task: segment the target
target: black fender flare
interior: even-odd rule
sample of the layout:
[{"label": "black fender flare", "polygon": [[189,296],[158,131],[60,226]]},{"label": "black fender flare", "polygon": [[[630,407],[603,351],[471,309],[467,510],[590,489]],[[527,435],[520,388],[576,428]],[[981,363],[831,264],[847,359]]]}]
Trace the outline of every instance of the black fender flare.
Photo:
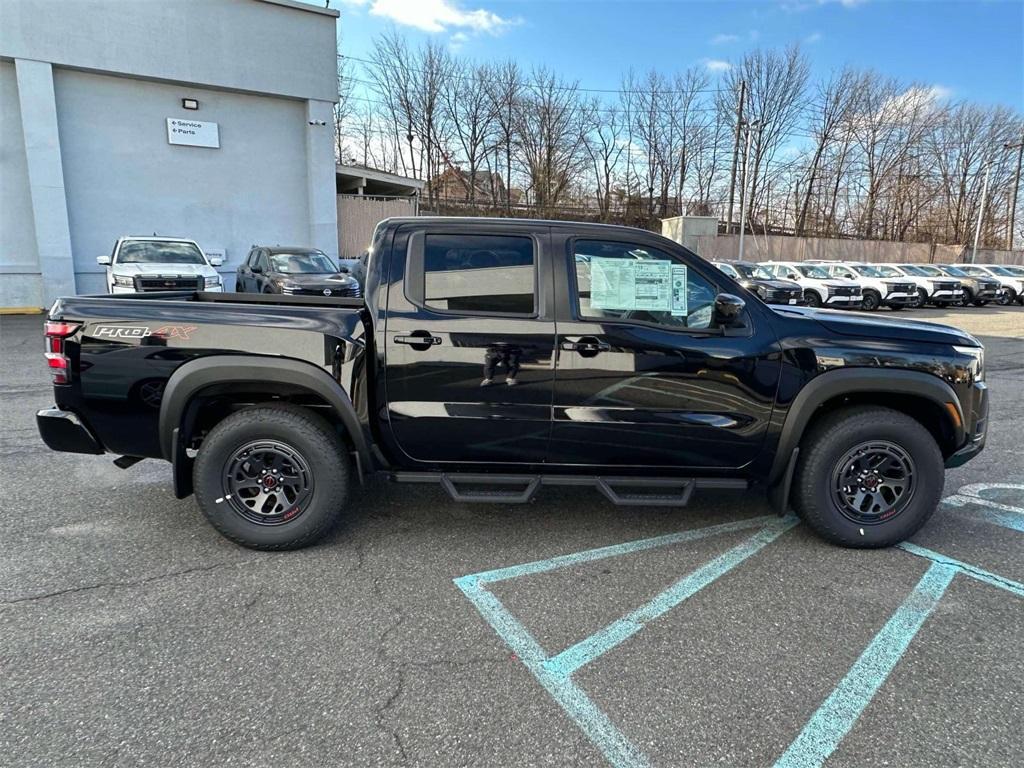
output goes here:
[{"label": "black fender flare", "polygon": [[[791,477],[795,451],[798,447],[808,424],[820,406],[831,398],[848,394],[883,393],[917,396],[937,405],[950,421],[958,445],[962,444],[964,439],[962,406],[958,397],[950,385],[935,375],[922,371],[902,369],[842,368],[828,371],[815,376],[800,390],[790,406],[782,428],[768,479],[769,486],[786,482],[787,476]],[[957,414],[956,424],[948,415],[947,403],[953,405]]]},{"label": "black fender flare", "polygon": [[356,451],[361,468],[371,468],[373,464],[369,446],[350,397],[340,384],[324,370],[300,360],[250,355],[219,355],[196,359],[182,365],[169,377],[162,399],[159,418],[159,435],[162,455],[173,463],[184,453],[184,441],[179,434],[187,408],[194,395],[207,386],[234,382],[282,384],[303,388],[322,398],[335,412],[343,424]]}]

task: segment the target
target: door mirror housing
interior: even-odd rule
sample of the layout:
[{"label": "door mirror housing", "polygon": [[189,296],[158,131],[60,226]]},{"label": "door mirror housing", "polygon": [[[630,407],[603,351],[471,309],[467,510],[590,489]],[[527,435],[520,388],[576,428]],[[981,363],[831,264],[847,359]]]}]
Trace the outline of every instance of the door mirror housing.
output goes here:
[{"label": "door mirror housing", "polygon": [[731,329],[741,329],[746,327],[745,318],[745,301],[736,295],[722,292],[717,295],[714,302],[713,319],[713,325],[722,329],[727,335]]},{"label": "door mirror housing", "polygon": [[111,265],[112,261],[110,255],[101,255],[96,258],[97,264],[103,266],[107,266]]},{"label": "door mirror housing", "polygon": [[261,274],[263,271],[262,267],[258,265],[252,265],[250,268],[251,272],[255,274]]}]

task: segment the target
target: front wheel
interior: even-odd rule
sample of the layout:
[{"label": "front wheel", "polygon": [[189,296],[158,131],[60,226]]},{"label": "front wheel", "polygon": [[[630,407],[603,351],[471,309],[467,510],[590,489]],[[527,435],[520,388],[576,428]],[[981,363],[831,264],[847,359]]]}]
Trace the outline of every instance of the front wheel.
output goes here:
[{"label": "front wheel", "polygon": [[865,291],[862,296],[862,308],[867,311],[874,311],[878,309],[881,303],[881,298],[879,294],[873,291]]},{"label": "front wheel", "polygon": [[1011,289],[1007,288],[999,292],[997,299],[997,303],[1001,306],[1009,306],[1017,301],[1016,292]]},{"label": "front wheel", "polygon": [[203,441],[193,470],[193,479],[197,502],[207,519],[222,535],[243,546],[263,550],[284,550],[305,547],[324,537],[339,521],[348,491],[348,458],[339,440],[326,421],[305,409],[286,406],[259,407],[238,411],[218,423]]},{"label": "front wheel", "polygon": [[911,536],[927,522],[939,503],[944,481],[943,457],[933,436],[917,421],[904,413],[883,407],[866,406],[842,409],[822,418],[804,438],[793,484],[793,507],[815,532],[828,541],[845,547],[872,548],[891,546]]},{"label": "front wheel", "polygon": [[927,305],[929,296],[928,292],[923,288],[918,288],[917,291],[918,297],[918,301],[915,307],[924,307]]},{"label": "front wheel", "polygon": [[810,289],[804,292],[804,298],[806,306],[813,308],[820,308],[822,305],[822,301],[820,296],[814,289]]}]

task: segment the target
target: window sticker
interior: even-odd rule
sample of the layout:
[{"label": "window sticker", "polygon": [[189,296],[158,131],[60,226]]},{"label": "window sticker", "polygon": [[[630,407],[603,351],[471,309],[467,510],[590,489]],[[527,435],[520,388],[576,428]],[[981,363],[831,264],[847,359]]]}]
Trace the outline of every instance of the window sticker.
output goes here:
[{"label": "window sticker", "polygon": [[592,257],[590,261],[591,273],[591,306],[598,309],[621,310],[630,310],[635,308],[635,283],[636,279],[634,267],[636,262],[615,258]]},{"label": "window sticker", "polygon": [[672,265],[671,270],[672,293],[671,316],[686,316],[688,312],[687,277],[687,267],[684,265]]},{"label": "window sticker", "polygon": [[591,274],[591,306],[596,309],[623,310],[668,311],[672,308],[672,263],[667,260],[634,260],[615,258],[594,257],[590,260]]}]

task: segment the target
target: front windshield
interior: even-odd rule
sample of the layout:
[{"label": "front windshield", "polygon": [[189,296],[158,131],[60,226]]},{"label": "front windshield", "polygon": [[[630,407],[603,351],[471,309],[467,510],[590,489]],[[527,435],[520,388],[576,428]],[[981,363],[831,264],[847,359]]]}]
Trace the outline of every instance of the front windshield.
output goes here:
[{"label": "front windshield", "polygon": [[117,255],[117,262],[121,264],[206,264],[201,252],[193,243],[158,241],[132,241],[122,243]]},{"label": "front windshield", "polygon": [[930,273],[923,268],[915,265],[904,265],[900,268],[906,274],[917,276],[927,276],[934,273]]},{"label": "front windshield", "polygon": [[326,255],[321,252],[314,251],[312,252],[299,252],[275,253],[271,255],[272,271],[284,274],[320,274],[337,272],[337,268]]},{"label": "front windshield", "polygon": [[797,269],[806,277],[817,279],[828,279],[829,277],[828,273],[820,267],[808,265],[797,265]]},{"label": "front windshield", "polygon": [[1005,276],[1016,276],[1016,274],[1007,268],[998,266],[993,266],[988,268],[989,272],[990,272],[996,275]]},{"label": "front windshield", "polygon": [[903,276],[896,268],[885,266],[877,266],[873,268],[878,274],[879,276],[887,278],[898,277]]},{"label": "front windshield", "polygon": [[988,272],[983,268],[975,266],[966,265],[959,268],[962,272],[968,275],[985,277],[983,276],[988,276]]},{"label": "front windshield", "polygon": [[856,265],[852,267],[856,272],[863,276],[876,278],[885,276],[879,268],[867,265]]},{"label": "front windshield", "polygon": [[1024,267],[1018,266],[1006,266],[1001,268],[1009,275],[1017,277],[1024,277]]},{"label": "front windshield", "polygon": [[956,277],[965,277],[969,276],[966,272],[961,269],[954,266],[948,266],[944,268],[945,274]]}]

